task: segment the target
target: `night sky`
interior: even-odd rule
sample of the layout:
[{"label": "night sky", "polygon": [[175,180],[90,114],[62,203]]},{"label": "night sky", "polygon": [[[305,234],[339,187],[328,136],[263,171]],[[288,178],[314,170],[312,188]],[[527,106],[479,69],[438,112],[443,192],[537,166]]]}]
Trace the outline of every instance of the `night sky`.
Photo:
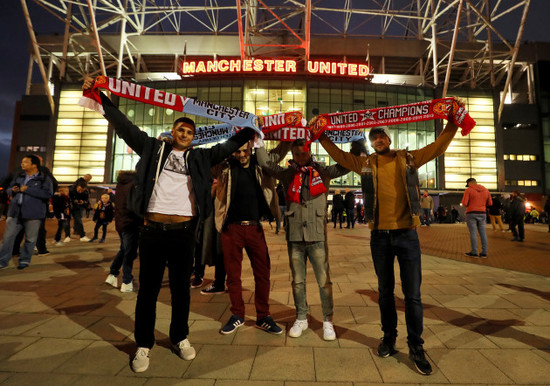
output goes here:
[{"label": "night sky", "polygon": [[[0,64],[0,177],[7,173],[15,104],[17,100],[21,100],[25,90],[29,59],[28,51],[29,41],[28,31],[19,0],[0,0],[0,51],[4,54]],[[548,0],[532,0],[528,18],[524,33],[523,40],[528,41],[550,41],[547,24],[550,19],[550,8]],[[53,17],[37,6],[31,1],[27,1],[32,21],[37,32],[47,34],[58,32],[62,33],[63,24],[56,20],[52,23]],[[508,31],[501,30],[510,41],[514,42],[518,26],[517,24]],[[36,65],[33,82],[42,82]]]}]

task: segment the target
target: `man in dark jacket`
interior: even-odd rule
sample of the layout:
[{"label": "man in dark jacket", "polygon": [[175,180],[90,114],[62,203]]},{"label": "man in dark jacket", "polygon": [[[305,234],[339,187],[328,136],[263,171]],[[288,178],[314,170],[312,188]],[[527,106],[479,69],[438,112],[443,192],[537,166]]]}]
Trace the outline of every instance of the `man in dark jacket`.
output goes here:
[{"label": "man in dark jacket", "polygon": [[345,207],[344,203],[344,199],[341,194],[339,190],[336,190],[332,200],[332,216],[334,223],[334,228],[336,228],[337,222],[338,221],[339,221],[340,229],[342,229],[343,218],[343,214]]},{"label": "man in dark jacket", "polygon": [[346,188],[346,192],[344,200],[345,200],[345,208],[346,212],[347,224],[346,228],[348,229],[351,228],[349,227],[354,228],[355,220],[354,214],[355,202],[355,194],[347,189]]},{"label": "man in dark jacket", "polygon": [[119,251],[115,257],[110,267],[110,273],[104,282],[116,288],[118,287],[118,282],[117,278],[120,272],[120,268],[123,267],[123,278],[120,292],[133,292],[133,277],[132,273],[133,263],[137,255],[139,228],[139,218],[132,212],[128,209],[127,202],[128,196],[135,183],[136,172],[132,171],[119,171],[117,178],[116,195],[114,195],[115,219],[115,226],[121,242]]},{"label": "man in dark jacket", "polygon": [[522,196],[519,191],[514,191],[511,196],[510,209],[510,226],[512,233],[514,237],[511,241],[523,242],[525,236],[524,227],[525,205],[525,200]]},{"label": "man in dark jacket", "polygon": [[[206,219],[212,210],[212,202],[210,194],[211,180],[210,168],[223,160],[254,136],[254,129],[245,128],[225,142],[208,149],[192,149],[191,145],[195,132],[195,123],[190,119],[185,117],[175,120],[171,133],[173,139],[171,144],[150,137],[127,119],[112,103],[108,97],[101,93],[101,102],[107,119],[119,137],[141,157],[137,170],[136,185],[132,192],[130,203],[133,210],[144,218],[144,226],[140,239],[140,282],[135,315],[135,335],[137,350],[131,364],[133,371],[142,372],[148,369],[150,351],[155,341],[156,302],[162,283],[165,267],[169,266],[169,284],[171,292],[172,314],[169,335],[175,352],[185,360],[192,360],[196,354],[187,337],[189,330],[188,324],[190,296],[190,279],[193,261],[197,222]],[[93,88],[93,79],[87,78],[83,86],[84,90]]]},{"label": "man in dark jacket", "polygon": [[70,196],[72,206],[73,228],[75,234],[79,235],[80,241],[87,242],[91,241],[86,235],[83,225],[82,218],[89,205],[89,194],[87,181],[84,177],[80,177],[74,184],[70,190],[69,196]]},{"label": "man in dark jacket", "polygon": [[52,181],[39,170],[40,164],[40,159],[34,155],[28,155],[22,158],[21,167],[23,172],[13,179],[9,186],[8,193],[12,198],[8,211],[8,216],[6,222],[6,227],[2,244],[0,248],[0,269],[8,267],[11,256],[15,238],[22,228],[25,230],[25,242],[20,254],[18,269],[24,269],[29,266],[36,242],[41,222],[45,219],[48,202],[53,193]]}]

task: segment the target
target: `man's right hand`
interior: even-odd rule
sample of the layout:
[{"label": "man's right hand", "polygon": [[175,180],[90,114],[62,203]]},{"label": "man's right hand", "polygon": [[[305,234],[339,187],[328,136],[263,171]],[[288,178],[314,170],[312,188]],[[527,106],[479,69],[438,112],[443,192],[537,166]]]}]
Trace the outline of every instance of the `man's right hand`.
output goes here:
[{"label": "man's right hand", "polygon": [[83,90],[87,90],[92,89],[92,88],[94,84],[94,79],[90,78],[92,77],[87,77],[84,81],[82,88]]}]

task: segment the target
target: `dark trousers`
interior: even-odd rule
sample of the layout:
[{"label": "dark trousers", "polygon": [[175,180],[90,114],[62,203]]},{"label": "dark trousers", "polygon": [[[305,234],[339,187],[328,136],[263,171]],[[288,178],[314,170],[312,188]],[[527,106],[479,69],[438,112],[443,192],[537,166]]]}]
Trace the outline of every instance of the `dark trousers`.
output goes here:
[{"label": "dark trousers", "polygon": [[139,233],[137,229],[136,230],[127,232],[118,232],[121,243],[120,248],[110,267],[110,274],[117,276],[119,275],[121,266],[123,269],[123,283],[128,284],[132,282],[133,278],[132,272],[134,259],[137,257],[138,239]]},{"label": "dark trousers", "polygon": [[243,248],[245,249],[250,260],[255,282],[255,304],[258,321],[269,314],[270,270],[270,260],[263,230],[261,226],[229,224],[221,235],[224,257],[224,263],[227,276],[227,285],[231,302],[231,313],[244,319],[245,307],[242,295],[242,285],[241,278],[243,254]]},{"label": "dark trousers", "polygon": [[42,219],[41,222],[38,234],[36,245],[39,254],[40,253],[47,253],[46,238],[45,219]]},{"label": "dark trousers", "polygon": [[100,227],[102,227],[102,239],[105,239],[106,237],[107,228],[108,224],[107,222],[102,222],[98,221],[95,226],[94,229],[94,234],[93,238],[96,239],[98,236],[98,232]]},{"label": "dark trousers", "polygon": [[399,264],[403,292],[405,300],[405,316],[408,334],[407,338],[409,345],[417,345],[425,343],[421,337],[423,330],[423,308],[420,291],[422,277],[421,270],[421,254],[419,242],[416,230],[379,231],[371,231],[371,252],[376,273],[378,278],[379,300],[382,328],[384,335],[397,336],[397,315],[394,294],[395,283],[394,260],[396,256]]},{"label": "dark trousers", "polygon": [[83,237],[86,235],[84,229],[82,219],[83,213],[85,209],[77,206],[72,213],[73,221],[73,231],[81,237]]},{"label": "dark trousers", "polygon": [[343,209],[339,209],[337,210],[333,209],[334,214],[333,215],[334,228],[336,228],[337,222],[339,217],[339,222],[340,228],[342,228],[343,218]]},{"label": "dark trousers", "polygon": [[215,273],[213,286],[216,288],[223,289],[225,288],[226,274],[224,262],[222,258],[215,263]]},{"label": "dark trousers", "polygon": [[354,208],[346,208],[347,226],[349,229],[350,225],[353,229],[355,221],[354,214]]},{"label": "dark trousers", "polygon": [[58,227],[54,239],[56,242],[60,241],[62,233],[63,232],[65,233],[65,237],[70,237],[70,219],[58,219]]},{"label": "dark trousers", "polygon": [[510,228],[514,237],[520,240],[524,240],[525,235],[524,232],[524,224],[523,217],[521,216],[512,216],[511,219],[510,224]]},{"label": "dark trousers", "polygon": [[190,221],[187,228],[167,231],[155,230],[145,227],[141,234],[139,245],[140,255],[140,270],[139,279],[140,283],[136,306],[135,321],[135,337],[137,346],[151,348],[155,341],[154,334],[156,315],[156,303],[162,283],[165,268],[168,263],[169,284],[171,295],[172,314],[169,334],[172,343],[176,344],[185,339],[189,332],[188,324],[190,296],[190,278],[192,270],[195,240],[196,221]]}]

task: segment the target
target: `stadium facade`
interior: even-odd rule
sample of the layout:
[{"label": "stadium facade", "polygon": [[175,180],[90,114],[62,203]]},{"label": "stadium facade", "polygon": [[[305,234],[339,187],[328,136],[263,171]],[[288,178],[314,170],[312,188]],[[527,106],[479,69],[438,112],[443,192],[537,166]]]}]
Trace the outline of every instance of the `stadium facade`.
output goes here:
[{"label": "stadium facade", "polygon": [[[118,138],[100,114],[77,106],[83,77],[103,74],[157,89],[261,115],[300,110],[308,120],[319,114],[405,104],[449,96],[461,96],[478,125],[467,137],[457,136],[445,154],[419,169],[422,187],[441,192],[462,192],[466,179],[472,176],[492,191],[521,191],[542,196],[550,191],[550,80],[548,75],[550,56],[549,44],[523,42],[521,37],[530,1],[440,1],[418,0],[389,2],[363,1],[360,9],[345,1],[280,1],[238,0],[225,7],[214,1],[186,2],[185,7],[168,2],[126,1],[126,7],[99,1],[91,8],[82,0],[50,2],[36,0],[58,20],[64,32],[56,35],[35,35],[32,14],[28,14],[31,48],[29,72],[40,71],[42,83],[28,82],[26,94],[17,105],[10,165],[15,166],[24,153],[39,153],[61,182],[71,182],[84,173],[92,174],[96,183],[113,184],[119,170],[133,169],[139,158]],[[121,110],[150,136],[169,130],[173,121],[184,114],[124,99],[113,98]],[[444,126],[444,121],[426,121],[390,126],[393,147],[417,149],[433,141]],[[352,173],[332,182],[333,188],[360,186],[360,176]],[[515,41],[506,41],[499,29],[505,25],[518,31]],[[333,162],[318,144],[312,146],[319,161],[329,164]],[[218,123],[201,117],[193,117],[198,125]]]}]

